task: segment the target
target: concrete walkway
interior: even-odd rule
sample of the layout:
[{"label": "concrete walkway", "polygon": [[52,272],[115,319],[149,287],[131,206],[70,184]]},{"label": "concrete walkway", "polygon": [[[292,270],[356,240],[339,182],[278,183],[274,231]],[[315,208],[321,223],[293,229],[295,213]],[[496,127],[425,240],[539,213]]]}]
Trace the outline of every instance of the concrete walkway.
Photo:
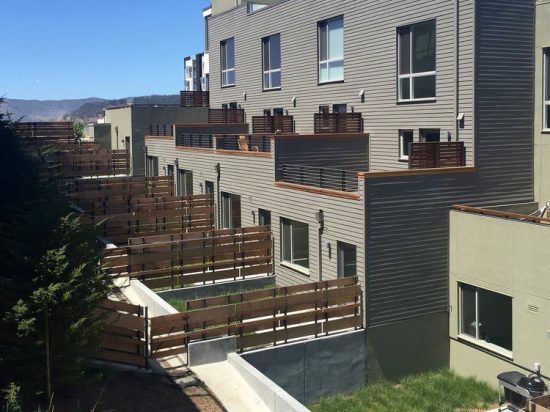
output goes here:
[{"label": "concrete walkway", "polygon": [[208,387],[222,403],[228,412],[268,412],[269,410],[265,404],[250,387],[248,384],[232,366],[226,361],[215,363],[191,367],[191,369]]}]

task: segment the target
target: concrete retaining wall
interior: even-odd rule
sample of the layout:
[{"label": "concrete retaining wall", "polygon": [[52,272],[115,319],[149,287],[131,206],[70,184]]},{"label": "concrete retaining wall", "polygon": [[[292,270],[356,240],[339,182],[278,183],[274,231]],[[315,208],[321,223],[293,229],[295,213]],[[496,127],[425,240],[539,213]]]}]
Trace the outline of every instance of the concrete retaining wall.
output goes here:
[{"label": "concrete retaining wall", "polygon": [[130,282],[129,286],[123,288],[122,292],[131,304],[146,306],[148,307],[148,314],[150,318],[165,315],[178,313],[178,311],[154,292],[138,280],[132,279]]},{"label": "concrete retaining wall", "polygon": [[302,342],[249,352],[242,355],[244,359],[297,400],[302,403],[307,404],[316,402],[322,397],[337,393],[352,391],[366,382],[366,330],[359,330],[346,333],[309,340]]},{"label": "concrete retaining wall", "polygon": [[228,361],[233,367],[248,384],[251,388],[266,405],[270,411],[277,412],[306,412],[309,410],[301,404],[288,393],[236,353],[232,353],[227,356]]},{"label": "concrete retaining wall", "polygon": [[183,301],[206,298],[207,297],[218,296],[230,293],[239,293],[243,291],[273,286],[275,285],[275,276],[270,276],[266,277],[262,277],[249,279],[218,283],[163,291],[157,293],[161,298],[166,300],[174,298],[179,299]]},{"label": "concrete retaining wall", "polygon": [[188,348],[188,365],[192,367],[207,364],[225,361],[230,353],[235,353],[236,349],[236,340],[235,336],[228,336],[219,338],[189,343]]}]

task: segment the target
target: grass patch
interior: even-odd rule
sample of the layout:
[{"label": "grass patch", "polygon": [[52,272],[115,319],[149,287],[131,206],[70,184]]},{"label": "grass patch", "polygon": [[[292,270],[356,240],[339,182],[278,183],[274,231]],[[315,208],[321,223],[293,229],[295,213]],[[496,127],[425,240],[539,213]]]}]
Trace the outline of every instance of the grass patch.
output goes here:
[{"label": "grass patch", "polygon": [[176,298],[171,298],[166,301],[177,310],[180,312],[186,312],[187,310],[187,306],[186,302],[180,299]]},{"label": "grass patch", "polygon": [[443,370],[405,377],[399,383],[389,382],[382,382],[364,386],[350,394],[338,395],[322,399],[319,403],[309,406],[313,412],[360,412],[367,411],[371,412],[394,411],[450,412],[467,411],[474,409],[485,409],[499,398],[496,391],[487,385],[472,378],[463,378],[444,368]]}]

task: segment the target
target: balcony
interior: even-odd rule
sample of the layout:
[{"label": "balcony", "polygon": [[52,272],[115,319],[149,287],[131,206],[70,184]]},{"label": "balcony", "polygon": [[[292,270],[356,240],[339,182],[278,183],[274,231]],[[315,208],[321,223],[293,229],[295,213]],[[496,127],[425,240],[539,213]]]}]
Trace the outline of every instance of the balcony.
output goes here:
[{"label": "balcony", "polygon": [[209,107],[209,92],[205,91],[180,91],[181,105],[183,107]]},{"label": "balcony", "polygon": [[409,169],[443,168],[450,167],[461,167],[466,165],[465,158],[465,151],[464,142],[434,142],[432,143],[411,143],[409,149]]},{"label": "balcony", "polygon": [[244,109],[209,109],[208,114],[208,123],[220,124],[227,123],[245,123],[245,116]]},{"label": "balcony", "polygon": [[164,124],[160,125],[156,124],[158,125],[150,125],[149,127],[149,131],[148,135],[153,136],[174,136],[174,125],[168,125]]},{"label": "balcony", "polygon": [[314,134],[349,133],[363,133],[363,121],[361,113],[314,113]]},{"label": "balcony", "polygon": [[201,148],[206,148],[213,149],[213,134],[189,133],[178,133],[176,137],[176,146],[180,147]]},{"label": "balcony", "polygon": [[216,135],[216,149],[221,150],[226,150],[248,152],[252,152],[271,153],[271,137],[264,135],[258,135],[254,134],[252,135]]},{"label": "balcony", "polygon": [[294,123],[293,116],[288,116],[278,115],[276,116],[256,116],[252,117],[252,126],[254,134],[274,134],[278,132],[283,134],[288,133],[294,133]]},{"label": "balcony", "polygon": [[345,192],[358,192],[358,180],[357,171],[353,171],[310,166],[287,164],[278,165],[277,171],[276,180],[289,183]]}]

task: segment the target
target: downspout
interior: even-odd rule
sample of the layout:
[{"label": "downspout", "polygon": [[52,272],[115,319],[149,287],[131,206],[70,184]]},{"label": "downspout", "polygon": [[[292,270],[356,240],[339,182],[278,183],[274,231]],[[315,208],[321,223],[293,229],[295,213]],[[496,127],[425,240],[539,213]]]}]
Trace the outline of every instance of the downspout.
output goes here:
[{"label": "downspout", "polygon": [[216,211],[217,209],[217,218],[215,223],[215,227],[219,229],[221,228],[221,219],[220,198],[220,187],[221,167],[219,162],[215,166],[216,176],[217,174],[216,181],[216,199],[217,206]]},{"label": "downspout", "polygon": [[323,280],[322,272],[323,250],[323,246],[322,237],[324,229],[324,214],[323,210],[319,210],[316,214],[316,219],[319,224],[318,233],[318,280],[321,281]]},{"label": "downspout", "polygon": [[459,54],[460,46],[460,25],[459,10],[460,12],[459,3],[460,0],[455,0],[455,100],[454,131],[455,139],[457,142],[460,140],[459,135],[459,122],[458,118],[459,112],[459,86],[460,82],[459,75],[459,64],[460,52]]}]

